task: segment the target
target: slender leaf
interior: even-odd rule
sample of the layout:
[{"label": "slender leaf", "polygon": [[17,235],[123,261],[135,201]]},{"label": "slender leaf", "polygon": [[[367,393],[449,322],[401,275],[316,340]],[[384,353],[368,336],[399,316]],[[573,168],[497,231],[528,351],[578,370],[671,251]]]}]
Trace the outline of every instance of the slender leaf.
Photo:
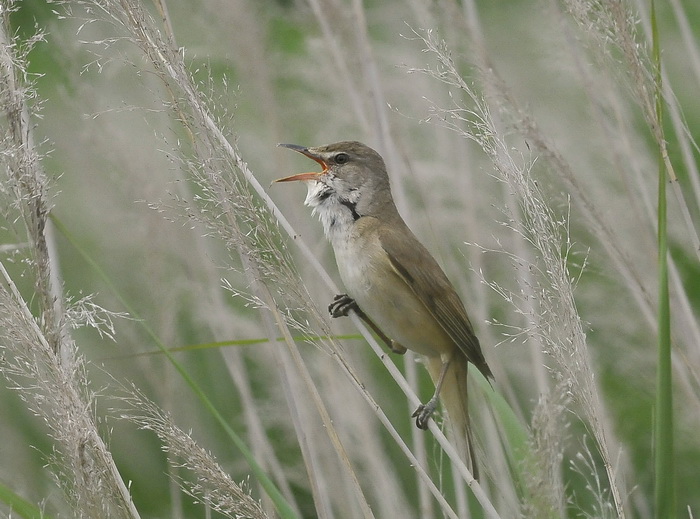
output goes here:
[{"label": "slender leaf", "polygon": [[[673,412],[670,311],[668,280],[667,210],[666,189],[667,176],[664,158],[665,149],[659,146],[658,153],[658,351],[655,436],[655,495],[657,519],[670,519],[675,518],[673,440]],[[659,39],[654,0],[651,0],[651,15],[655,80],[655,89],[656,113],[659,132],[663,133],[663,107],[660,50]]]}]

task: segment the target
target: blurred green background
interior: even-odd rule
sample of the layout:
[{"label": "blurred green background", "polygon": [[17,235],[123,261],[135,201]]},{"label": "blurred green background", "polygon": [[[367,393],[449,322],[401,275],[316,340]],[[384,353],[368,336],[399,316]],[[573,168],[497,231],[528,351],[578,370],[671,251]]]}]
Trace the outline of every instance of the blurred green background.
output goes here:
[{"label": "blurred green background", "polygon": [[[91,391],[97,392],[96,417],[142,517],[205,517],[208,511],[178,490],[157,437],[119,418],[116,381],[130,381],[171,414],[238,482],[250,476],[247,464],[142,329],[145,321],[169,348],[266,337],[256,305],[222,287],[222,278],[244,294],[251,290],[242,267],[204,227],[185,215],[196,191],[179,152],[190,149],[187,133],[167,106],[170,95],[139,48],[127,39],[125,30],[82,5],[25,0],[10,20],[21,42],[40,29],[47,37],[29,54],[29,76],[36,86],[34,134],[52,190],[53,215],[69,230],[70,238],[54,230],[58,273],[68,299],[95,293],[95,303],[117,313],[127,309],[71,240],[99,266],[137,315],[114,319],[114,341],[87,327],[73,331],[78,350],[86,359]],[[496,250],[519,252],[512,228],[513,193],[493,176],[493,166],[479,147],[435,122],[430,106],[452,106],[446,85],[415,70],[435,65],[412,30],[434,29],[448,44],[467,82],[479,84],[468,15],[471,3],[444,1],[321,1],[194,0],[167,3],[175,38],[200,89],[250,168],[262,185],[310,166],[304,159],[274,147],[279,142],[318,145],[341,140],[361,140],[381,151],[387,160],[398,205],[407,222],[440,262],[463,296],[501,390],[526,425],[541,392],[533,377],[539,346],[522,333],[510,342],[508,325],[527,329],[526,319],[481,279],[518,292],[518,262]],[[653,140],[636,102],[628,68],[611,40],[607,63],[598,63],[595,53],[604,46],[571,21],[564,2],[476,1],[486,55],[517,103],[536,119],[542,133],[570,166],[574,181],[615,236],[629,271],[612,256],[609,239],[587,219],[576,190],[506,122],[504,131],[523,154],[556,213],[569,219],[571,276],[580,276],[576,297],[613,446],[626,480],[630,517],[651,517],[653,486],[652,429],[655,362],[655,228],[656,161]],[[304,518],[317,516],[275,361],[278,344],[196,349],[175,354],[243,438],[254,433],[246,413],[255,412],[275,453],[281,479]],[[700,267],[674,191],[669,192],[675,356],[677,493],[679,517],[698,516],[700,478],[698,308],[700,301]],[[376,510],[385,510],[376,479],[392,489],[383,499],[401,501],[401,516],[438,517],[438,512],[417,511],[417,483],[412,469],[328,356],[311,345],[299,345],[357,465],[358,476]],[[0,482],[57,518],[72,514],[45,464],[53,444],[41,419],[32,415],[15,390],[0,388]],[[679,0],[657,5],[664,67],[690,137],[697,136],[700,122],[698,58],[700,3]],[[365,384],[403,436],[412,436],[411,406],[361,339],[343,341]],[[568,463],[593,443],[573,404],[562,436],[569,517],[614,517],[598,509],[585,477]],[[303,205],[303,187],[271,186],[267,192],[338,283],[333,257],[318,224]],[[699,222],[697,176],[681,149],[689,141],[668,123],[667,136],[672,160],[694,225]],[[319,309],[333,296],[302,258],[296,267]],[[360,454],[366,430],[390,463],[391,483]],[[27,301],[33,301],[20,250],[1,254]],[[331,503],[339,518],[361,516],[341,489]],[[0,235],[5,245],[21,242],[22,230],[5,220]],[[640,46],[649,6],[629,1],[637,17]],[[424,399],[432,391],[428,376],[420,368],[418,387]],[[334,333],[356,333],[350,322],[332,322]],[[579,8],[595,10],[606,2],[581,2]],[[440,461],[439,450],[428,437],[428,452]],[[606,488],[605,473],[599,465],[597,473]],[[255,497],[261,496],[254,481],[249,481]],[[333,461],[321,465],[332,476]],[[488,487],[498,497],[498,482]],[[697,147],[687,151],[697,160]]]}]

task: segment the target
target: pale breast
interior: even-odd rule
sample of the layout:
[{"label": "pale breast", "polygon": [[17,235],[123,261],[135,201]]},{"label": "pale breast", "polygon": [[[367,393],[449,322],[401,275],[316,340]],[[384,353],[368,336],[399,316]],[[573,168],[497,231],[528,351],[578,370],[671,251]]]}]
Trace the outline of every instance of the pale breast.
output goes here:
[{"label": "pale breast", "polygon": [[[369,229],[364,229],[359,224],[351,226],[344,237],[336,236],[333,244],[340,275],[348,293],[360,307],[387,335],[407,348],[427,356],[436,356],[444,347],[437,350],[436,345],[451,341],[447,335],[423,304],[393,268],[376,235]],[[363,229],[362,236],[358,237]]]}]

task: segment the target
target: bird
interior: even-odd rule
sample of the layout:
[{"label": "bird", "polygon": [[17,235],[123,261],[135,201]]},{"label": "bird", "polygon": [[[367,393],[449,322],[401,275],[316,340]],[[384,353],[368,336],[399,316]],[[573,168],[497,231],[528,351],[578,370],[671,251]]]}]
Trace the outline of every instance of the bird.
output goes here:
[{"label": "bird", "polygon": [[357,141],[344,141],[317,147],[307,147],[291,144],[277,145],[296,151],[317,162],[323,171],[302,173],[278,179],[278,183],[300,181],[307,183],[305,203],[319,219],[334,251],[339,274],[347,293],[336,295],[329,306],[330,315],[336,319],[355,311],[394,353],[403,354],[409,349],[425,357],[427,368],[435,385],[434,395],[412,413],[417,427],[426,430],[440,400],[446,410],[454,439],[474,477],[479,478],[468,412],[467,376],[470,363],[490,381],[493,377],[463,303],[442,268],[409,228],[397,210],[391,191],[389,178],[383,157],[370,147]]}]

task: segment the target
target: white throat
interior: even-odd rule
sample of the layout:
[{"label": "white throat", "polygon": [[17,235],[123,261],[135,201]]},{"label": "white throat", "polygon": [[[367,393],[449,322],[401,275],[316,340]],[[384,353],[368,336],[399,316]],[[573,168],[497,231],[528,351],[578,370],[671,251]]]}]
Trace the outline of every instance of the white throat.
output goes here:
[{"label": "white throat", "polygon": [[334,247],[346,239],[354,222],[361,216],[355,211],[360,192],[356,189],[351,190],[342,198],[333,187],[319,181],[308,181],[307,186],[308,191],[304,204],[313,209],[312,214],[316,214],[321,222],[326,236]]}]

